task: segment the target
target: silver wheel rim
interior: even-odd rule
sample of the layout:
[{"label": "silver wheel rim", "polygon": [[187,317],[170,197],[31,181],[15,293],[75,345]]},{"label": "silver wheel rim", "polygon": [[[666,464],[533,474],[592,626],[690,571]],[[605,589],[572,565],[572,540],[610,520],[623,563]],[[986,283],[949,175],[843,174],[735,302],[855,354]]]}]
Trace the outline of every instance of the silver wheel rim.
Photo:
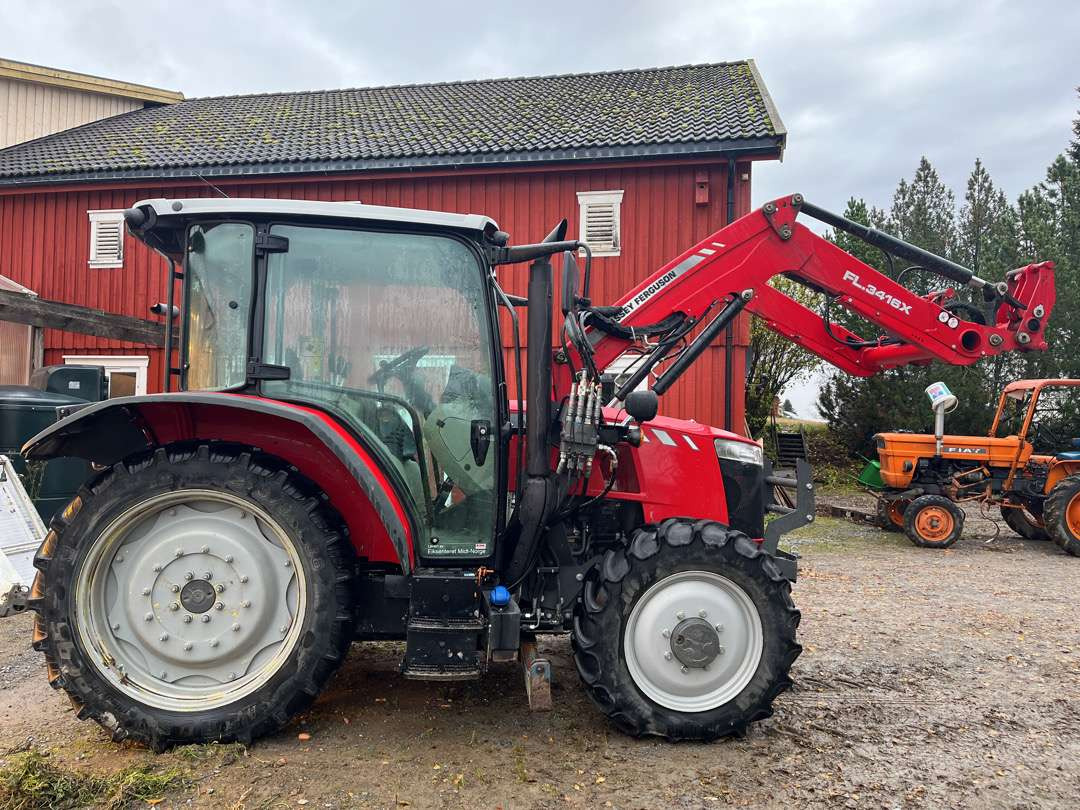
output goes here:
[{"label": "silver wheel rim", "polygon": [[199,712],[230,704],[255,692],[277,673],[297,645],[307,608],[306,581],[293,540],[269,514],[249,501],[227,493],[208,490],[183,490],[151,497],[126,510],[100,534],[77,571],[73,595],[77,635],[93,667],[117,689],[147,705],[172,711]]},{"label": "silver wheel rim", "polygon": [[[668,576],[653,585],[638,599],[631,612],[624,634],[624,655],[628,669],[636,685],[649,699],[666,708],[683,712],[704,712],[724,705],[739,695],[756,673],[763,651],[763,632],[759,612],[748,594],[731,580],[714,572],[686,571]],[[698,630],[711,627],[709,660],[704,664],[687,662],[676,642],[679,627],[687,627],[692,621]]]}]

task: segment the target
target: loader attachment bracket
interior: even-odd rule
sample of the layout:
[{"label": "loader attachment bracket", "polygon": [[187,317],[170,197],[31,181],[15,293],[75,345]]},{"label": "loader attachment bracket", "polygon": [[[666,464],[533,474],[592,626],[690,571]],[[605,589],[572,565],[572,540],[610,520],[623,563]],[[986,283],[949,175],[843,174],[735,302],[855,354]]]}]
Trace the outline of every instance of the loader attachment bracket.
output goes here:
[{"label": "loader attachment bracket", "polygon": [[796,493],[793,507],[777,503],[770,497],[765,510],[778,516],[767,523],[764,535],[763,550],[775,556],[779,555],[778,544],[781,536],[811,523],[815,518],[815,496],[810,465],[803,459],[796,459],[795,478],[773,475],[770,464],[766,468],[766,483],[772,488],[794,489]]}]

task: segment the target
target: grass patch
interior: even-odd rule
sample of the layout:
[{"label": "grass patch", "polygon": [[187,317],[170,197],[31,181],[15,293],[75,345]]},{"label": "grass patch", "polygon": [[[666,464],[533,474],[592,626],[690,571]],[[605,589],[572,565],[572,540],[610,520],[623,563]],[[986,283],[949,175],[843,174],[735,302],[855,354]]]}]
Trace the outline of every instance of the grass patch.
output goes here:
[{"label": "grass patch", "polygon": [[857,525],[849,521],[836,518],[816,516],[814,522],[784,535],[779,548],[800,553],[832,551],[837,552],[850,551],[865,548],[868,542],[887,543],[892,539],[890,535],[873,527]]},{"label": "grass patch", "polygon": [[185,787],[189,782],[178,768],[154,771],[151,766],[138,766],[127,768],[108,776],[81,773],[58,766],[50,762],[47,756],[36,750],[8,758],[7,764],[0,768],[0,805],[8,810],[67,810],[95,804],[109,808],[120,808],[136,802],[160,798],[168,791]]}]

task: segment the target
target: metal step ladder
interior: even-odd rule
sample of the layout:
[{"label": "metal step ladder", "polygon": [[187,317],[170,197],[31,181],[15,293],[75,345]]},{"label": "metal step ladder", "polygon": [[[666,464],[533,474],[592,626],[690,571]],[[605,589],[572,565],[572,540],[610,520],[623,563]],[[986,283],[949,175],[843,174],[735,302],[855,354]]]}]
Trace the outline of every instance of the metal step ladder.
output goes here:
[{"label": "metal step ladder", "polygon": [[473,570],[441,569],[417,569],[413,574],[406,630],[406,650],[401,669],[404,677],[420,680],[468,680],[480,677],[485,660],[484,647],[485,624],[482,609],[482,595]]}]

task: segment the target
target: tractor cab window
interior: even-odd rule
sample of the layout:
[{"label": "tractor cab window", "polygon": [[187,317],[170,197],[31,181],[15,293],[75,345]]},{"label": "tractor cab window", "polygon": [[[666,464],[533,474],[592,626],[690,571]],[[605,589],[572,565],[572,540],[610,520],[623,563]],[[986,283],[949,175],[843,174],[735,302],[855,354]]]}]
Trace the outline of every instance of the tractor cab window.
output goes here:
[{"label": "tractor cab window", "polygon": [[495,514],[495,446],[491,441],[492,426],[497,424],[491,350],[493,340],[485,288],[485,269],[466,244],[445,236],[279,225],[271,233],[288,238],[288,250],[268,257],[263,361],[290,368],[290,380],[263,383],[266,395],[316,404],[345,421],[373,447],[398,486],[413,502],[426,534],[419,549],[424,556],[488,556]]},{"label": "tractor cab window", "polygon": [[187,246],[185,328],[186,332],[186,362],[185,387],[190,390],[218,390],[245,383],[249,313],[252,295],[254,230],[251,225],[235,223],[194,225],[189,231]]},{"label": "tractor cab window", "polygon": [[1072,441],[1080,436],[1080,404],[1077,400],[1077,388],[1065,387],[1058,388],[1049,387],[1042,389],[1036,402],[1028,438],[1033,445],[1033,453],[1044,455],[1053,455],[1073,449]]}]

